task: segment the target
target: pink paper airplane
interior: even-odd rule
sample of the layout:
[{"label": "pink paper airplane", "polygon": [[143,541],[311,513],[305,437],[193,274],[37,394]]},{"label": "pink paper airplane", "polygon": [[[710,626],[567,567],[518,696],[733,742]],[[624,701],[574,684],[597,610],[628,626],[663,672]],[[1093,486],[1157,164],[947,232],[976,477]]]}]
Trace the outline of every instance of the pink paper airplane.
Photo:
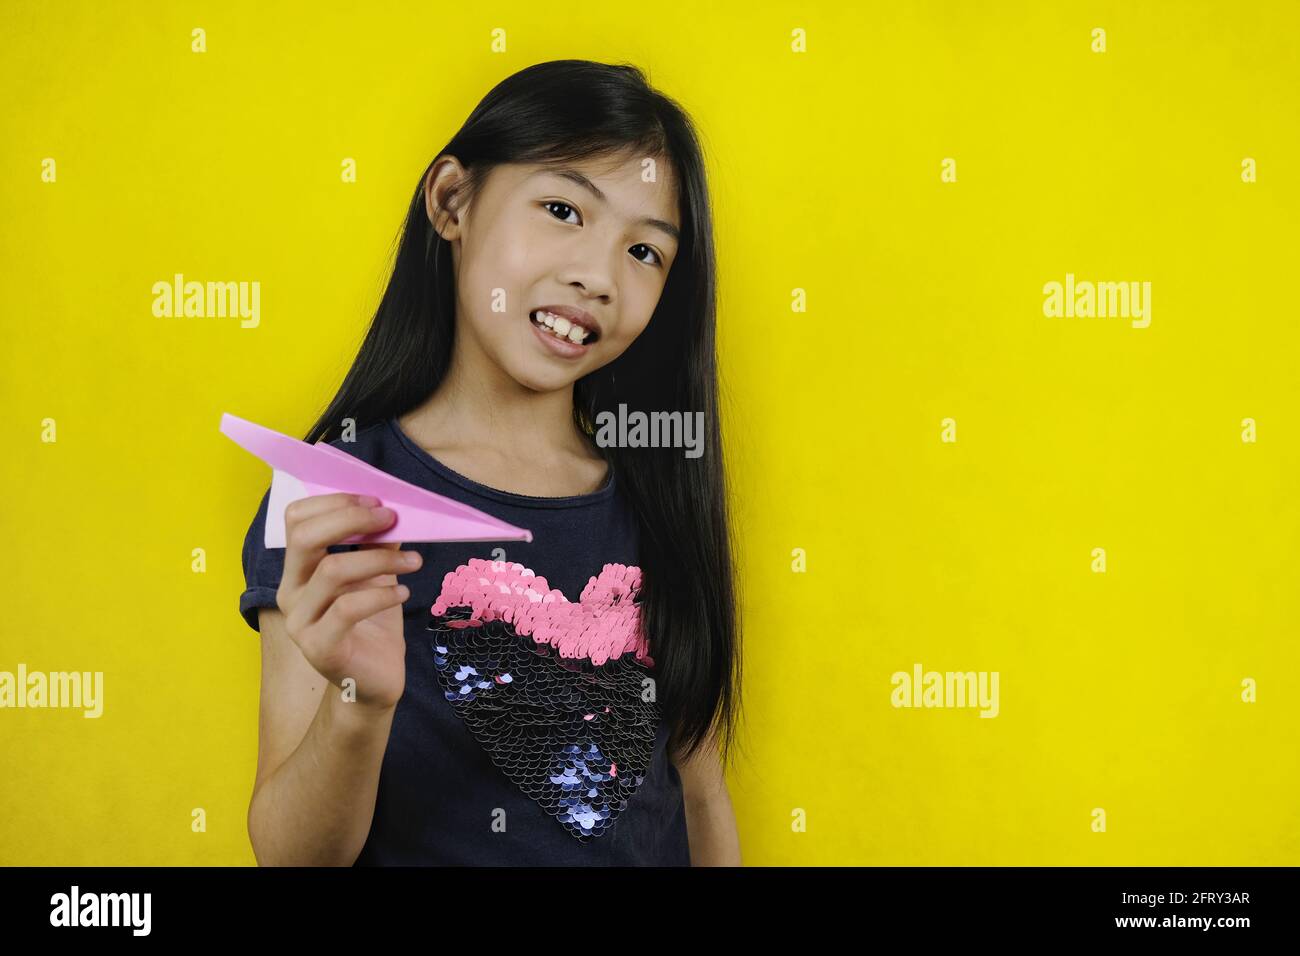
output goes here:
[{"label": "pink paper airplane", "polygon": [[354,535],[338,543],[499,541],[512,540],[532,541],[531,532],[507,523],[460,502],[405,482],[328,444],[312,445],[225,412],[221,417],[220,431],[240,446],[272,466],[273,473],[265,525],[264,545],[268,548],[286,548],[284,512],[289,503],[308,496],[341,492],[360,495],[372,495],[398,515],[394,525],[385,531],[367,536]]}]

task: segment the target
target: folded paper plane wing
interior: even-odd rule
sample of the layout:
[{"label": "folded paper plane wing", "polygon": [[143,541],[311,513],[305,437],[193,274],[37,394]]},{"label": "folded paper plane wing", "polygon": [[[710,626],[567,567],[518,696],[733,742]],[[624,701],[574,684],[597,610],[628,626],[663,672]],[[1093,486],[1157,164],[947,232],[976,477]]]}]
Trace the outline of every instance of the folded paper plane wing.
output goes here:
[{"label": "folded paper plane wing", "polygon": [[354,535],[338,543],[345,544],[388,542],[532,541],[532,532],[509,524],[465,504],[405,482],[328,444],[312,445],[225,412],[221,417],[220,432],[274,468],[266,517],[264,547],[286,548],[285,509],[290,502],[312,495],[342,493],[373,496],[398,515],[390,529],[371,535]]}]

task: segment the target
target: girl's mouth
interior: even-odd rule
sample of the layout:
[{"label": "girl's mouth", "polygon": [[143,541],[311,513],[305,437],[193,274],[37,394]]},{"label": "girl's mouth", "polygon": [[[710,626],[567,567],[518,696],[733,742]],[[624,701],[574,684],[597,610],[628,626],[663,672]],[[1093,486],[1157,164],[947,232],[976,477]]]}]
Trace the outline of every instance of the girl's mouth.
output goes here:
[{"label": "girl's mouth", "polygon": [[562,338],[547,327],[535,321],[531,321],[533,335],[539,340],[539,346],[551,355],[567,359],[576,359],[585,355],[588,350],[588,346],[571,342],[566,338]]},{"label": "girl's mouth", "polygon": [[529,317],[532,324],[543,335],[568,345],[583,348],[592,344],[599,339],[598,334],[572,322],[568,319],[542,310],[534,310]]}]

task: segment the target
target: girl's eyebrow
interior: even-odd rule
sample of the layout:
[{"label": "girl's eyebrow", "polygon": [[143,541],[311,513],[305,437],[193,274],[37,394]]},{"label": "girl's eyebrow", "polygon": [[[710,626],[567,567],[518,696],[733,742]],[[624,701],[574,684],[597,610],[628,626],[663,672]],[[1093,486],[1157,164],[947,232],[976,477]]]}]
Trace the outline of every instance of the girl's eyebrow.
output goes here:
[{"label": "girl's eyebrow", "polygon": [[[587,177],[577,170],[565,167],[566,168],[540,170],[533,175],[538,176],[546,175],[555,176],[569,180],[589,191],[596,199],[607,202],[607,196]],[[669,222],[653,217],[645,217],[637,221],[637,225],[646,225],[657,229],[667,234],[676,242],[680,242],[679,230]]]}]

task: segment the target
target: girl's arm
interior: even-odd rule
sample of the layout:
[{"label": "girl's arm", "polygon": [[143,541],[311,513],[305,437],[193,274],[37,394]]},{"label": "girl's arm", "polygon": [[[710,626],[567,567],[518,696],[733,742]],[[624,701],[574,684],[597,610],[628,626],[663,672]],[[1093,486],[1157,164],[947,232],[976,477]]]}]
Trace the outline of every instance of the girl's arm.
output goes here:
[{"label": "girl's arm", "polygon": [[673,760],[682,782],[692,866],[741,866],[739,838],[733,810],[715,739],[711,738],[687,761]]},{"label": "girl's arm", "polygon": [[259,865],[320,866],[348,866],[355,862],[367,838],[375,807],[379,774],[395,707],[377,708],[343,700],[340,690],[315,671],[284,629],[282,612],[264,607],[258,611],[262,643],[262,683],[257,777],[248,812],[248,831]]}]

